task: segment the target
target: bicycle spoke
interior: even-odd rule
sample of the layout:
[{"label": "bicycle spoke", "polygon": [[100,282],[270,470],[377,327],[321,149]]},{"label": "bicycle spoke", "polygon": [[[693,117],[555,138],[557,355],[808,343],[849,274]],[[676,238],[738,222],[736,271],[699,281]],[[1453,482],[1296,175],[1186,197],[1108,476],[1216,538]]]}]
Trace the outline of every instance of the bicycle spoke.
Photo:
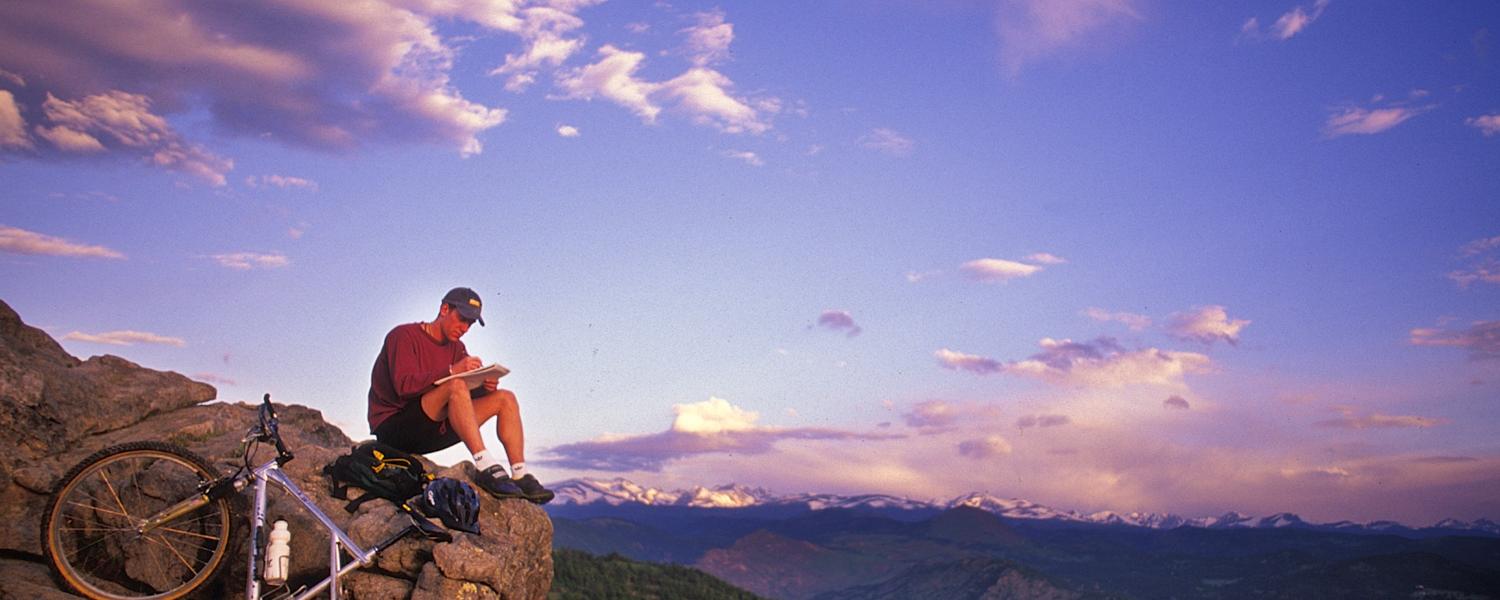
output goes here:
[{"label": "bicycle spoke", "polygon": [[84,504],[74,501],[68,501],[69,504],[85,509],[106,514],[125,517],[128,519],[131,516],[127,513],[114,511],[106,508]]},{"label": "bicycle spoke", "polygon": [[218,540],[222,537],[178,529],[166,527],[162,527],[157,530],[166,532],[209,540]]},{"label": "bicycle spoke", "polygon": [[[158,535],[154,541],[156,541],[167,548],[189,571],[193,571],[193,566],[187,560],[165,537]],[[148,537],[148,541],[153,539]]]},{"label": "bicycle spoke", "polygon": [[123,502],[121,502],[118,495],[104,470],[100,469],[99,474],[117,504],[124,515],[128,518],[129,516],[128,512],[125,508]]}]

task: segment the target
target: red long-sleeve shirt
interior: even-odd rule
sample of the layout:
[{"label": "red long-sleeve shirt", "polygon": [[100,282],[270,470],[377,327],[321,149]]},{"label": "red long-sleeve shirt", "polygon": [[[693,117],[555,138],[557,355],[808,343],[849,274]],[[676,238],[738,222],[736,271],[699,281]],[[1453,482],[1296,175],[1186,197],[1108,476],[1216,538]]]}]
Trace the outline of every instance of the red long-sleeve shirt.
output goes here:
[{"label": "red long-sleeve shirt", "polygon": [[407,403],[419,399],[422,394],[432,389],[435,381],[450,374],[449,368],[467,355],[466,346],[459,340],[442,343],[434,339],[425,332],[420,323],[410,323],[397,326],[388,333],[372,370],[370,390],[368,396],[368,422],[372,432],[384,421],[401,410]]}]

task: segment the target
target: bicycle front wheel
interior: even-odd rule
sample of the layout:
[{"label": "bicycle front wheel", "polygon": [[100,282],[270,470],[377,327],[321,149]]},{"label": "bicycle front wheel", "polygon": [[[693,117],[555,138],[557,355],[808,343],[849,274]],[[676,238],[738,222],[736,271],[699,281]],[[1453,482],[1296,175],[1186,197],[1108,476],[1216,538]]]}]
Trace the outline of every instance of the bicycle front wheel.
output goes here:
[{"label": "bicycle front wheel", "polygon": [[179,446],[155,442],[134,442],[106,448],[85,459],[65,475],[52,494],[41,532],[49,563],[59,580],[78,593],[98,600],[169,600],[183,598],[211,580],[223,564],[230,545],[231,514],[229,498],[218,498],[160,527],[143,532],[138,529],[143,519],[196,494],[202,484],[218,479],[212,464]]}]

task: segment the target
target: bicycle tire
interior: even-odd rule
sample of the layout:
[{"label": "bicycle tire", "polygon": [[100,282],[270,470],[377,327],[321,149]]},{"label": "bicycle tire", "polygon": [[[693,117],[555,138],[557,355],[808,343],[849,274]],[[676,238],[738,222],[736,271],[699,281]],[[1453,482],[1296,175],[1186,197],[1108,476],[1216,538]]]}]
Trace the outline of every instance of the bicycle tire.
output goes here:
[{"label": "bicycle tire", "polygon": [[150,441],[125,443],[100,450],[73,467],[54,488],[43,521],[41,544],[55,578],[69,589],[94,600],[175,600],[186,597],[213,580],[224,565],[231,543],[232,511],[229,497],[220,498],[150,533],[140,534],[127,524],[191,496],[201,483],[218,479],[217,470],[206,460],[178,445]]}]

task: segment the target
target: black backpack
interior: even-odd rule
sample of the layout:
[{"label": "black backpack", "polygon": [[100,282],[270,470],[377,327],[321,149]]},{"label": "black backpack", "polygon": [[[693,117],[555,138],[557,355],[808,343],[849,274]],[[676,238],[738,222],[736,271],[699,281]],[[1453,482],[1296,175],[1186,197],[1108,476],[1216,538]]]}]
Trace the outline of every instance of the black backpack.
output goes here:
[{"label": "black backpack", "polygon": [[345,510],[353,514],[361,504],[376,498],[387,499],[399,505],[422,492],[423,488],[435,476],[425,472],[425,467],[417,457],[378,441],[369,441],[354,446],[350,453],[339,457],[323,468],[323,473],[329,480],[332,497],[348,501],[348,488],[355,487],[364,490],[364,494],[346,504]]}]

